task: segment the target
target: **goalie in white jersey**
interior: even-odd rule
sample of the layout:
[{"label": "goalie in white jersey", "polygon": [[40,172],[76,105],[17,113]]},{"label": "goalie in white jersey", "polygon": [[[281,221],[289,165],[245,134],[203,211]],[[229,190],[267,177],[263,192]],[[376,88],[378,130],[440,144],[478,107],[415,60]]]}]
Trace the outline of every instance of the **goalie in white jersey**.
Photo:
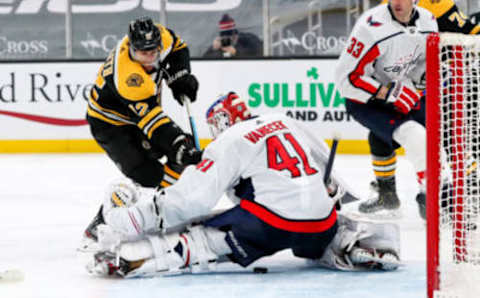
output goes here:
[{"label": "goalie in white jersey", "polygon": [[[323,180],[323,173],[328,156],[328,147],[299,122],[282,115],[268,115],[252,117],[245,103],[235,93],[231,92],[216,101],[207,112],[207,119],[215,139],[204,151],[202,160],[198,165],[187,167],[177,183],[156,193],[154,197],[129,207],[111,208],[105,215],[106,225],[99,226],[99,242],[103,250],[95,254],[94,261],[87,267],[90,272],[98,274],[114,274],[127,277],[184,272],[194,272],[210,270],[215,261],[228,259],[242,266],[247,266],[259,258],[271,255],[283,249],[291,249],[296,256],[316,260],[323,266],[345,270],[372,269],[392,270],[399,266],[399,233],[397,225],[364,223],[360,225],[356,222],[337,214],[335,207],[337,197],[342,194],[341,185],[332,186],[329,194]],[[219,214],[213,214],[212,210],[225,192],[236,206]],[[202,224],[189,226],[190,221],[203,216]],[[120,191],[118,197],[132,196],[128,192]],[[340,181],[339,177],[332,176],[333,180]]]},{"label": "goalie in white jersey", "polygon": [[414,5],[412,0],[390,0],[388,4],[380,5],[365,12],[357,22],[349,39],[349,44],[341,55],[336,71],[336,82],[341,94],[348,99],[346,103],[347,110],[357,121],[370,130],[370,141],[378,140],[379,146],[372,146],[373,163],[379,189],[379,196],[360,204],[359,211],[368,213],[386,209],[399,209],[400,203],[395,191],[395,169],[396,157],[391,148],[404,147],[407,159],[413,163],[420,187],[416,199],[419,205],[420,215],[425,219],[425,179],[426,157],[425,102],[418,89],[425,89],[425,64],[426,38],[429,33],[438,31],[436,19],[429,11]]}]

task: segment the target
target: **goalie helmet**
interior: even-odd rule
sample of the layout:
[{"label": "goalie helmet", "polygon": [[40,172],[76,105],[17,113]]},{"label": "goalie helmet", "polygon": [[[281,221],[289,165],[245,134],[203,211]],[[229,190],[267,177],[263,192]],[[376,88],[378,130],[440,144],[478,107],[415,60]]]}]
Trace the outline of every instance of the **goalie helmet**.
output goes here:
[{"label": "goalie helmet", "polygon": [[212,135],[214,139],[218,137],[218,135],[236,123],[250,118],[251,114],[245,103],[235,92],[230,92],[226,95],[224,95],[217,99],[208,109],[206,115],[207,121]]},{"label": "goalie helmet", "polygon": [[151,50],[162,46],[161,39],[161,34],[159,29],[153,22],[151,18],[147,17],[144,17],[131,22],[130,22],[128,34],[129,39],[133,49],[138,50],[145,50],[143,51]]}]

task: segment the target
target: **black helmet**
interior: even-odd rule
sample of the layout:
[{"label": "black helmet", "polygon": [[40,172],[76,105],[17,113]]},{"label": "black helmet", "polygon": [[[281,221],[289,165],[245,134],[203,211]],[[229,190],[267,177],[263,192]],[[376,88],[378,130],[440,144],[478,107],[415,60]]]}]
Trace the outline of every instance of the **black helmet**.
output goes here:
[{"label": "black helmet", "polygon": [[147,17],[143,17],[134,21],[130,22],[128,34],[129,39],[132,46],[135,50],[151,50],[156,48],[161,45],[161,35],[159,30],[157,26],[153,22],[151,18]]}]

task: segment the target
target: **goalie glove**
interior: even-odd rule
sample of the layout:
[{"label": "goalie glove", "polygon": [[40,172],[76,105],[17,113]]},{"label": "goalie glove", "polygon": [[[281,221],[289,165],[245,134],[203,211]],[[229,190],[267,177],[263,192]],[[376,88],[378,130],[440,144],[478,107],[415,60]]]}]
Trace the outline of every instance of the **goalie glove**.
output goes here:
[{"label": "goalie glove", "polygon": [[417,92],[416,89],[410,81],[406,81],[402,82],[398,81],[392,81],[389,85],[389,89],[386,96],[386,102],[393,105],[395,109],[399,112],[403,114],[408,114],[411,110],[420,100],[420,96]]},{"label": "goalie glove", "polygon": [[329,178],[326,184],[326,189],[328,194],[330,198],[334,200],[336,207],[337,210],[341,210],[342,200],[342,198],[346,195],[346,191],[335,179]]},{"label": "goalie glove", "polygon": [[198,90],[198,82],[195,76],[191,74],[185,69],[179,71],[175,74],[171,75],[167,81],[168,86],[171,88],[173,96],[177,101],[181,105],[183,105],[183,100],[182,98],[185,94],[193,103],[196,99],[196,95]]}]

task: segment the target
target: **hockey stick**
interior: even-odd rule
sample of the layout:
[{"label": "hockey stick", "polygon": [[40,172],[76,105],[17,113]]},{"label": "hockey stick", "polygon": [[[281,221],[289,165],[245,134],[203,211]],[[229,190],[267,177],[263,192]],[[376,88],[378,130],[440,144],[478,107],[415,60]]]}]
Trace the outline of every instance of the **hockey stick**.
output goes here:
[{"label": "hockey stick", "polygon": [[183,101],[185,104],[190,125],[192,135],[194,139],[195,146],[197,150],[201,150],[198,137],[197,131],[194,119],[191,113],[190,102],[190,98],[185,95],[183,95]]},{"label": "hockey stick", "polygon": [[[337,133],[333,138],[332,145],[328,158],[323,179],[323,180],[326,186],[330,178],[337,149],[340,138],[340,137]],[[340,199],[340,203],[341,205],[354,202],[361,200],[348,191],[345,191],[345,193]],[[340,206],[336,207],[340,210]]]},{"label": "hockey stick", "polygon": [[15,282],[19,282],[24,280],[24,276],[23,272],[17,269],[10,269],[12,270],[0,271],[0,283],[6,283]]},{"label": "hockey stick", "polygon": [[323,179],[323,180],[326,185],[330,177],[333,166],[334,161],[336,154],[337,149],[339,141],[339,137],[338,136],[334,136],[332,143],[332,145],[328,158]]}]

